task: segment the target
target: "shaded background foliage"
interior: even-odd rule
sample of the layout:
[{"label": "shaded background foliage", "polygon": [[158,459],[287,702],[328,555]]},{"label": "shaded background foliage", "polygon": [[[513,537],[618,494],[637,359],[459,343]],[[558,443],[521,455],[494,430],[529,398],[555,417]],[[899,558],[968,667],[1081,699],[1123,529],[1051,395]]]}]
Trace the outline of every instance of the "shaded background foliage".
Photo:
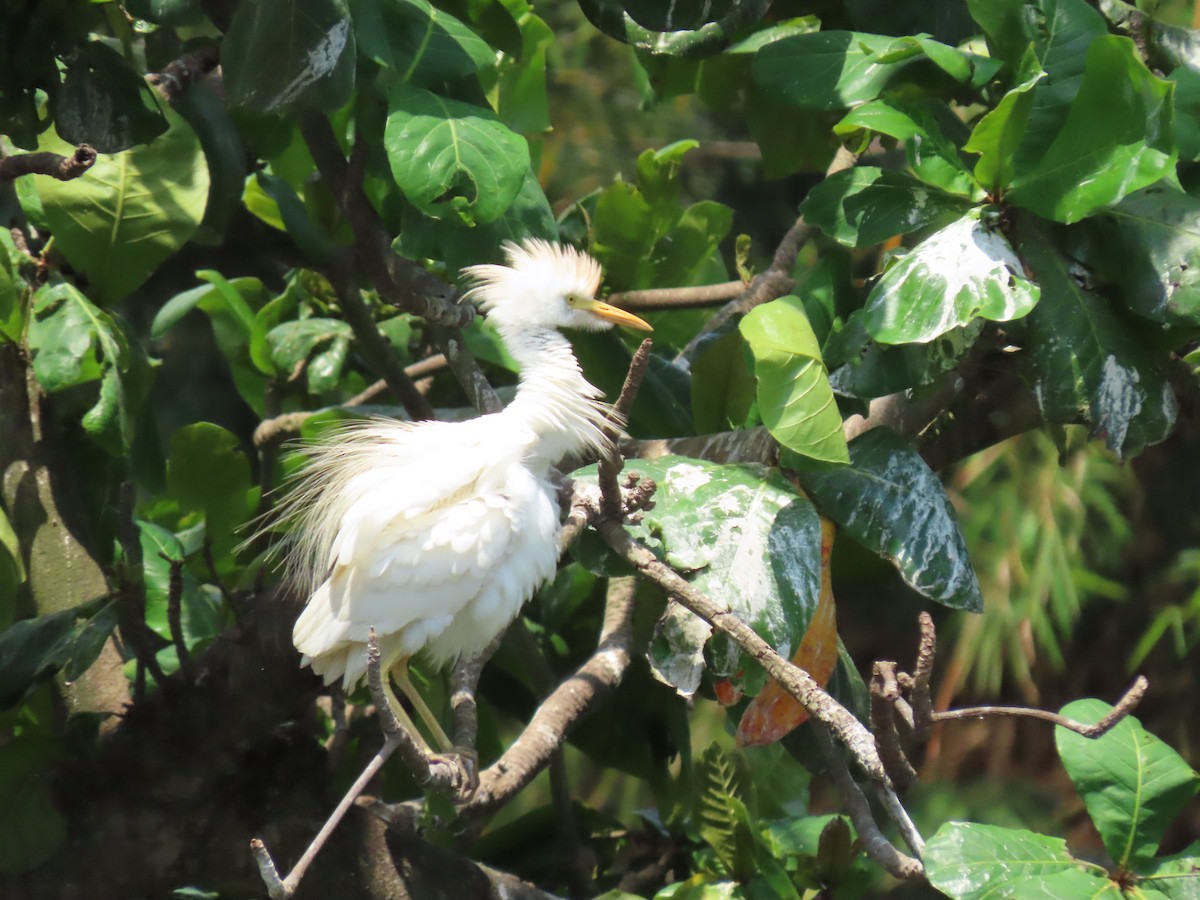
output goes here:
[{"label": "shaded background foliage", "polygon": [[[535,236],[574,240],[598,256],[610,291],[720,283],[766,271],[799,206],[813,232],[789,271],[793,293],[692,344],[710,310],[656,311],[656,356],[629,425],[633,437],[658,439],[767,425],[818,510],[844,528],[831,560],[845,655],[833,691],[853,696],[858,663],[912,656],[915,611],[929,604],[953,642],[938,683],[938,708],[986,695],[1057,708],[1077,696],[1116,696],[1135,670],[1153,679],[1141,723],[1193,761],[1198,623],[1195,342],[1200,315],[1197,90],[1200,56],[1184,5],[1147,10],[1115,2],[770,3],[675,3],[668,23],[660,3],[420,0],[50,3],[0,5],[0,130],[9,153],[93,145],[101,156],[81,179],[20,178],[1,188],[0,321],[0,457],[5,475],[0,534],[0,880],[16,896],[248,896],[260,891],[245,842],[254,833],[292,857],[379,741],[363,693],[349,698],[349,721],[296,664],[289,637],[297,599],[275,588],[259,544],[237,548],[294,459],[254,434],[261,421],[316,410],[291,428],[305,438],[354,413],[406,414],[387,393],[345,407],[385,372],[379,349],[404,365],[436,353],[441,341],[419,314],[344,275],[350,246],[364,247],[322,151],[345,153],[397,254],[452,282],[460,266],[495,258],[502,239]],[[656,626],[667,600],[643,585],[635,631],[659,673],[686,656],[692,708],[640,659],[613,698],[573,733],[562,765],[574,805],[555,804],[544,778],[457,848],[553,890],[583,894],[620,886],[645,896],[859,895],[886,889],[856,852],[830,792],[795,761],[813,762],[803,731],[778,746],[735,753],[715,697],[726,684],[754,695],[764,676],[707,633],[671,643]],[[1155,850],[1181,851],[1198,838],[1195,808],[1150,830],[1127,861],[1111,850],[1120,817],[1074,801],[1046,726],[1000,720],[949,726],[935,738],[911,804],[927,836],[952,819],[1068,835],[1073,852],[1149,869]],[[546,659],[543,673],[530,672],[528,644],[503,647],[484,680],[480,757],[494,760],[547,689],[591,652],[612,559],[582,545],[530,608],[522,632]],[[385,896],[379,849],[429,854],[365,820],[349,822],[304,889],[312,896]],[[846,446],[836,423],[899,390],[935,397],[958,379],[968,385],[930,429],[901,438],[878,430]],[[695,507],[679,489],[643,525],[666,558],[715,594],[727,561],[695,552]],[[780,603],[789,616],[755,623],[782,648],[796,645],[814,606],[819,562],[811,562]],[[631,350],[612,334],[575,342],[588,376],[614,396]],[[715,497],[747,487],[812,514],[785,481],[714,467]],[[472,322],[463,336],[496,384],[512,384],[511,366],[485,324]],[[1001,833],[941,831],[930,857],[948,868],[947,845],[1020,851]],[[425,394],[440,415],[463,415],[460,386],[442,371]],[[1162,806],[1176,813],[1195,786],[1183,762],[1168,762],[1179,781]],[[378,792],[389,800],[418,792],[401,768],[387,769]],[[348,294],[360,301],[383,344],[364,344]],[[177,59],[216,63],[221,78],[170,70]],[[878,474],[902,463],[907,491],[877,489]],[[1058,748],[1076,785],[1090,750]],[[840,146],[861,155],[855,168],[825,177]],[[942,871],[933,882],[950,896],[974,896]],[[434,290],[406,269],[415,294]]]}]

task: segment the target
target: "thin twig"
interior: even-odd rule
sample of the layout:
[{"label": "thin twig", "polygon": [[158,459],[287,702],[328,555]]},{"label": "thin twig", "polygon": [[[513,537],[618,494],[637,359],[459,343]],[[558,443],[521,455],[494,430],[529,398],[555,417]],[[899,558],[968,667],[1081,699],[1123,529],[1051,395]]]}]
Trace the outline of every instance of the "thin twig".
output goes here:
[{"label": "thin twig", "polygon": [[182,572],[184,564],[184,560],[172,558],[163,552],[158,555],[169,564],[168,600],[167,615],[169,629],[177,654],[181,672],[185,680],[190,683],[194,680],[194,673],[192,659],[184,638],[182,626],[181,605],[183,586]]},{"label": "thin twig", "polygon": [[936,712],[932,713],[932,721],[937,722],[989,717],[1021,717],[1039,719],[1068,729],[1085,737],[1095,739],[1105,734],[1134,710],[1143,697],[1150,683],[1144,676],[1138,676],[1133,683],[1109,713],[1094,724],[1083,723],[1056,713],[1032,708],[996,706],[983,706]]},{"label": "thin twig", "polygon": [[930,683],[936,655],[936,632],[932,617],[929,613],[922,611],[919,616],[920,636],[918,650],[913,670],[911,695],[914,738],[921,743],[929,741],[933,711]]},{"label": "thin twig", "polygon": [[895,877],[905,880],[917,879],[923,876],[924,868],[921,861],[903,853],[890,843],[880,830],[874,818],[868,799],[850,773],[845,761],[828,730],[817,723],[813,730],[821,750],[827,761],[829,774],[842,797],[843,803],[855,827],[859,838],[867,855]]},{"label": "thin twig", "polygon": [[621,426],[627,419],[647,370],[652,339],[644,339],[632,357],[623,386],[606,424],[606,432],[609,438],[609,445],[601,455],[598,467],[598,480],[601,492],[601,514],[608,518],[617,519],[622,518],[622,499],[617,480],[624,463],[616,443],[619,438]]},{"label": "thin twig", "polygon": [[901,746],[896,728],[895,705],[901,698],[894,662],[878,661],[874,665],[870,688],[870,719],[880,756],[885,768],[898,788],[906,788],[917,780],[917,774],[908,760]]},{"label": "thin twig", "polygon": [[61,181],[68,181],[80,177],[95,164],[97,157],[97,151],[87,144],[80,144],[71,156],[66,156],[46,151],[20,154],[0,158],[0,185],[22,176],[34,174],[46,175]]}]

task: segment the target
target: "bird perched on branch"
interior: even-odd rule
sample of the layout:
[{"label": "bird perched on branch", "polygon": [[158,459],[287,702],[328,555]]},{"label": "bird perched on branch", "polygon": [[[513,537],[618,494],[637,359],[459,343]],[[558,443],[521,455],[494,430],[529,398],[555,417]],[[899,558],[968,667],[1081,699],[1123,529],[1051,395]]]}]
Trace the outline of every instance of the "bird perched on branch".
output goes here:
[{"label": "bird perched on branch", "polygon": [[[473,284],[465,297],[480,304],[521,369],[516,399],[503,411],[458,423],[375,420],[341,430],[307,451],[309,460],[282,513],[295,524],[288,559],[289,571],[310,596],[294,628],[294,642],[307,664],[329,684],[339,680],[349,689],[366,674],[368,629],[375,628],[384,673],[391,673],[447,750],[449,742],[407,678],[407,660],[422,651],[438,666],[481,650],[515,618],[523,604],[556,569],[560,511],[549,469],[567,455],[599,452],[607,443],[605,428],[609,408],[584,376],[560,327],[597,331],[618,324],[651,331],[644,320],[594,298],[602,274],[596,260],[570,247],[532,240],[503,246],[508,265],[476,265],[463,270]],[[396,715],[411,728],[411,723],[388,690]]]}]

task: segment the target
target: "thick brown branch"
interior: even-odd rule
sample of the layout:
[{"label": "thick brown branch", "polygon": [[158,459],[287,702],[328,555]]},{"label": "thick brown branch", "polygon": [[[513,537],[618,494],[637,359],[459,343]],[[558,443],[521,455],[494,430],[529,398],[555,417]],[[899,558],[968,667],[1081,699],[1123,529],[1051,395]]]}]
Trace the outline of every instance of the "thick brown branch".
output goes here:
[{"label": "thick brown branch", "polygon": [[431,331],[436,344],[442,348],[449,365],[467,396],[469,401],[480,413],[487,414],[497,412],[502,408],[502,403],[495,391],[487,380],[474,357],[466,350],[465,343],[460,330],[453,328],[445,328],[434,326]]},{"label": "thick brown branch", "polygon": [[606,301],[623,309],[647,311],[698,308],[708,307],[736,298],[748,287],[742,280],[723,283],[691,287],[633,290],[611,294]]},{"label": "thick brown branch", "polygon": [[464,814],[485,814],[500,806],[532,780],[549,762],[554,753],[560,748],[570,727],[595,705],[596,701],[620,682],[632,659],[634,581],[630,578],[615,578],[610,581],[602,629],[596,652],[569,678],[560,684],[540,706],[527,726],[500,759],[481,774],[479,789],[462,810]]},{"label": "thick brown branch", "polygon": [[81,144],[70,157],[50,152],[38,152],[21,154],[0,158],[0,185],[25,175],[37,174],[49,176],[61,181],[68,181],[79,177],[94,165],[97,158],[97,152],[87,144]]}]

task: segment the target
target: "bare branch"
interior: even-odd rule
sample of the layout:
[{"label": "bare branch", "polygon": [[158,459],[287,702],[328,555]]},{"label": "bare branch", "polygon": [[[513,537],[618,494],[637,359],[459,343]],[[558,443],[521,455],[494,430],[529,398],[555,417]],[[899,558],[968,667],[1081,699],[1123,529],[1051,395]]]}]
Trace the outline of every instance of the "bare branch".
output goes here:
[{"label": "bare branch", "polygon": [[175,103],[190,86],[213,71],[219,63],[219,46],[214,44],[183,55],[169,63],[160,72],[147,75],[146,80],[169,103]]},{"label": "bare branch", "polygon": [[617,480],[625,461],[616,446],[621,424],[627,419],[647,369],[652,341],[646,338],[641,344],[631,360],[625,381],[606,425],[606,431],[612,442],[601,455],[598,467],[598,480],[601,492],[601,514],[609,518],[617,519],[622,517],[622,499]]},{"label": "bare branch", "polygon": [[497,412],[503,407],[500,399],[484,375],[474,357],[467,351],[461,332],[456,329],[443,328],[435,326],[430,328],[435,341],[442,348],[450,366],[472,405],[483,414]]},{"label": "bare branch", "polygon": [[737,297],[746,289],[747,284],[741,280],[693,287],[635,290],[613,293],[607,297],[607,302],[624,309],[644,311],[703,308],[727,301]]},{"label": "bare branch", "polygon": [[923,610],[919,616],[920,641],[912,675],[912,718],[915,740],[924,743],[929,741],[933,710],[930,684],[936,653],[936,632],[931,615]]},{"label": "bare branch", "polygon": [[1149,686],[1148,680],[1143,676],[1138,676],[1113,709],[1098,722],[1093,724],[1083,723],[1053,712],[1033,708],[994,706],[984,706],[937,712],[932,713],[932,721],[938,722],[998,716],[1034,718],[1066,728],[1087,738],[1095,739],[1105,734],[1133,711],[1141,700]]},{"label": "bare branch", "polygon": [[632,537],[617,520],[600,520],[595,527],[617,554],[633,565],[645,576],[660,586],[667,594],[714,627],[728,635],[760,664],[785,690],[799,701],[815,720],[825,723],[851,752],[870,777],[881,784],[890,785],[890,781],[877,752],[873,736],[855,717],[835,700],[806,672],[783,659],[760,637],[728,608],[699,591]]},{"label": "bare branch", "polygon": [[898,788],[906,788],[917,780],[917,775],[900,745],[895,720],[895,703],[901,699],[900,687],[896,675],[896,666],[894,662],[878,661],[874,665],[870,688],[870,714],[872,729],[883,765]]},{"label": "bare branch", "polygon": [[504,637],[503,632],[495,637],[486,648],[466,659],[460,659],[451,672],[450,681],[450,704],[454,718],[453,740],[456,747],[473,753],[476,745],[478,722],[475,695],[483,669],[499,647]]},{"label": "bare branch", "polygon": [[814,723],[814,734],[828,763],[830,776],[842,797],[843,804],[848,812],[868,856],[896,878],[907,880],[918,879],[924,875],[924,867],[920,861],[903,853],[893,846],[881,832],[874,818],[869,801],[851,775],[845,761],[828,730],[822,725]]},{"label": "bare branch", "polygon": [[98,153],[88,144],[80,144],[71,157],[49,152],[38,152],[19,154],[0,158],[0,185],[22,176],[34,174],[46,175],[61,181],[68,181],[79,177],[94,165]]},{"label": "bare branch", "polygon": [[528,784],[546,765],[563,742],[568,729],[604,695],[620,682],[632,659],[634,582],[632,578],[612,578],[609,585],[603,624],[596,651],[573,675],[561,683],[540,706],[519,737],[497,761],[480,775],[480,788],[461,810],[466,815],[482,815],[495,809]]}]

